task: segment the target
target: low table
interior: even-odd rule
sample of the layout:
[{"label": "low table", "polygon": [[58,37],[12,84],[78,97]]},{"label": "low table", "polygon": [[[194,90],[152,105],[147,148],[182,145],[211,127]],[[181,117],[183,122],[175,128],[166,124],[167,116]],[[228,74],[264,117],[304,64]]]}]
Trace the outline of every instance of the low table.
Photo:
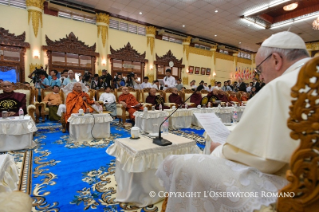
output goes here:
[{"label": "low table", "polygon": [[137,140],[128,138],[116,139],[112,145],[105,151],[109,154],[116,157],[116,166],[115,177],[117,184],[116,202],[127,202],[132,203],[140,207],[144,207],[162,200],[158,195],[152,198],[150,197],[149,193],[153,190],[156,194],[160,191],[165,191],[163,187],[159,184],[159,181],[155,175],[157,169],[166,156],[173,155],[194,154],[201,153],[200,149],[197,146],[195,141],[169,133],[166,135],[162,135],[162,137],[172,142],[172,145],[166,146],[159,146],[152,143],[152,139],[144,136]]},{"label": "low table", "polygon": [[23,119],[21,119],[17,116],[13,117],[9,117],[5,119],[1,118],[0,119],[0,152],[32,148],[36,146],[35,142],[33,142],[33,133],[37,131],[37,129],[33,120],[30,116],[26,116],[25,115]]},{"label": "low table", "polygon": [[110,123],[113,119],[112,118],[109,114],[103,114],[85,114],[84,116],[80,116],[77,114],[72,114],[68,120],[70,124],[69,130],[70,132],[70,138],[74,140],[75,142],[86,141],[92,140],[94,135],[94,138],[108,138],[110,135]]},{"label": "low table", "polygon": [[[158,133],[159,128],[160,124],[165,120],[163,119],[169,115],[170,114],[166,111],[154,110],[156,111],[147,111],[143,112],[137,111],[133,114],[135,117],[135,125],[141,129],[144,133]],[[157,125],[157,129],[154,129],[154,125]]]},{"label": "low table", "polygon": [[[174,129],[185,128],[190,128],[192,121],[193,111],[190,109],[178,109],[169,119],[169,126]],[[176,109],[166,109],[163,111],[167,111],[169,114],[169,115]]]},{"label": "low table", "polygon": [[18,184],[17,184],[19,180],[18,169],[15,164],[13,156],[6,154],[2,155],[0,155],[0,192],[10,192],[14,191],[18,189]]}]

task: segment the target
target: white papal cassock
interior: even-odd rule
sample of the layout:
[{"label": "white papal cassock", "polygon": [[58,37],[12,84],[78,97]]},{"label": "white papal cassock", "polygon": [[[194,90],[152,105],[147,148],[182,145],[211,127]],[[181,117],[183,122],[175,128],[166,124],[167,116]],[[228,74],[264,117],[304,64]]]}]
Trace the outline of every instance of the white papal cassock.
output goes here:
[{"label": "white papal cassock", "polygon": [[[269,83],[253,98],[249,101],[240,121],[227,139],[226,144],[220,146],[215,149],[211,155],[196,155],[174,156],[167,157],[159,168],[156,174],[160,179],[167,192],[194,192],[186,194],[194,196],[191,198],[169,197],[166,211],[182,211],[201,212],[205,211],[209,212],[252,211],[268,205],[277,201],[275,195],[287,182],[283,177],[293,151],[298,147],[299,142],[290,138],[290,131],[287,126],[287,120],[289,116],[289,108],[292,98],[290,95],[291,89],[296,83],[299,71],[302,65],[310,59],[306,58],[298,61],[287,69],[283,75],[273,80]],[[219,193],[221,192],[231,192],[229,193]]]}]

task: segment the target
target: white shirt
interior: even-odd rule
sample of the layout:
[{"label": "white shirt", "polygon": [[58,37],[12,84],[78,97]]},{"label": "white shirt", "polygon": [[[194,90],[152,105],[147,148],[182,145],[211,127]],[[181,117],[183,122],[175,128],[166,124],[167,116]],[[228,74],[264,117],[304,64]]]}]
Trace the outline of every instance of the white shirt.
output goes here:
[{"label": "white shirt", "polygon": [[214,87],[208,88],[210,87],[207,87],[204,89],[210,92],[212,91]]},{"label": "white shirt", "polygon": [[152,88],[152,84],[148,82],[147,83],[143,82],[141,85],[141,89],[148,88]]},{"label": "white shirt", "polygon": [[107,103],[112,104],[110,103],[116,102],[116,99],[114,94],[112,93],[104,93],[100,96],[99,101],[103,101],[105,103],[107,100]]},{"label": "white shirt", "polygon": [[198,87],[195,85],[190,86],[191,89],[196,89]]},{"label": "white shirt", "polygon": [[247,90],[245,91],[250,92],[252,87],[250,86],[245,89]]},{"label": "white shirt", "polygon": [[173,76],[167,77],[168,76],[164,77],[164,80],[163,78],[164,85],[167,85],[167,87],[164,87],[164,90],[168,88],[172,88],[176,86],[176,82],[174,77]]},{"label": "white shirt", "polygon": [[154,89],[160,90],[160,86],[157,86],[155,83],[154,85],[153,83],[152,88],[156,88]]}]

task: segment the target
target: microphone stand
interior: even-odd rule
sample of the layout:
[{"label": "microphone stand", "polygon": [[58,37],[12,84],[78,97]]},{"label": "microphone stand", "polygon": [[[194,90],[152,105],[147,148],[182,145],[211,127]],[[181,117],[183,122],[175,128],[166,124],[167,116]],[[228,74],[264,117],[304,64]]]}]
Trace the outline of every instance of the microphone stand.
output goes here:
[{"label": "microphone stand", "polygon": [[168,140],[161,137],[161,127],[165,121],[175,113],[178,109],[182,107],[183,103],[184,105],[186,101],[191,98],[191,96],[197,92],[198,90],[202,90],[197,88],[193,93],[192,95],[191,95],[178,107],[161,123],[159,127],[159,134],[158,134],[159,136],[153,139],[153,143],[160,146],[165,146],[170,145],[173,143],[169,141]]}]

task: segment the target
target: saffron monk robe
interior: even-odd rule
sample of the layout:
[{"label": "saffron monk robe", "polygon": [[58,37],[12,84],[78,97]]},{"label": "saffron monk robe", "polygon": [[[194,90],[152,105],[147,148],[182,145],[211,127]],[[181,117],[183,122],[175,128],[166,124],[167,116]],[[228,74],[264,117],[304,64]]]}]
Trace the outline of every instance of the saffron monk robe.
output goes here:
[{"label": "saffron monk robe", "polygon": [[13,87],[12,83],[8,81],[5,81],[1,83],[1,87],[3,88],[3,93],[0,94],[0,116],[2,116],[2,111],[8,111],[8,116],[18,116],[20,107],[23,109],[25,115],[26,113],[26,95],[21,93],[17,93],[13,91]]},{"label": "saffron monk robe", "polygon": [[243,92],[242,94],[241,101],[248,101],[248,97],[246,92]]},{"label": "saffron monk robe", "polygon": [[69,117],[70,117],[72,113],[78,113],[79,109],[83,109],[85,113],[88,107],[90,111],[91,114],[94,110],[91,105],[95,103],[98,107],[99,105],[99,103],[94,101],[90,99],[89,95],[85,92],[82,91],[82,87],[81,83],[75,83],[72,92],[68,94],[66,101],[66,110],[65,119],[66,123]]},{"label": "saffron monk robe", "polygon": [[142,110],[143,110],[143,107],[141,103],[139,103],[133,95],[129,93],[129,89],[127,87],[123,87],[122,90],[123,93],[119,96],[119,100],[120,104],[122,104],[126,109],[126,111],[128,111],[130,118],[133,121],[135,121],[135,116],[133,115],[135,111]]},{"label": "saffron monk robe", "polygon": [[[146,99],[146,103],[148,103],[154,105],[156,110],[160,109],[159,108],[159,104],[156,100],[158,99],[156,95],[156,90],[155,88],[151,88],[149,92],[149,96]],[[164,104],[162,104],[162,109],[171,109],[167,106],[164,106]]]},{"label": "saffron monk robe", "polygon": [[235,92],[231,92],[230,96],[229,97],[229,101],[233,102],[237,102],[237,103],[241,104],[241,101],[237,99],[239,98],[236,97],[236,93]]},{"label": "saffron monk robe", "polygon": [[[219,90],[216,88],[214,88],[212,92],[211,92],[207,95],[208,99],[211,99],[211,97],[215,97],[215,99],[222,101],[220,102],[224,102],[227,103],[228,101],[228,105],[231,106],[232,104],[228,99],[223,91]],[[219,106],[215,104],[214,104],[213,106]]]}]

